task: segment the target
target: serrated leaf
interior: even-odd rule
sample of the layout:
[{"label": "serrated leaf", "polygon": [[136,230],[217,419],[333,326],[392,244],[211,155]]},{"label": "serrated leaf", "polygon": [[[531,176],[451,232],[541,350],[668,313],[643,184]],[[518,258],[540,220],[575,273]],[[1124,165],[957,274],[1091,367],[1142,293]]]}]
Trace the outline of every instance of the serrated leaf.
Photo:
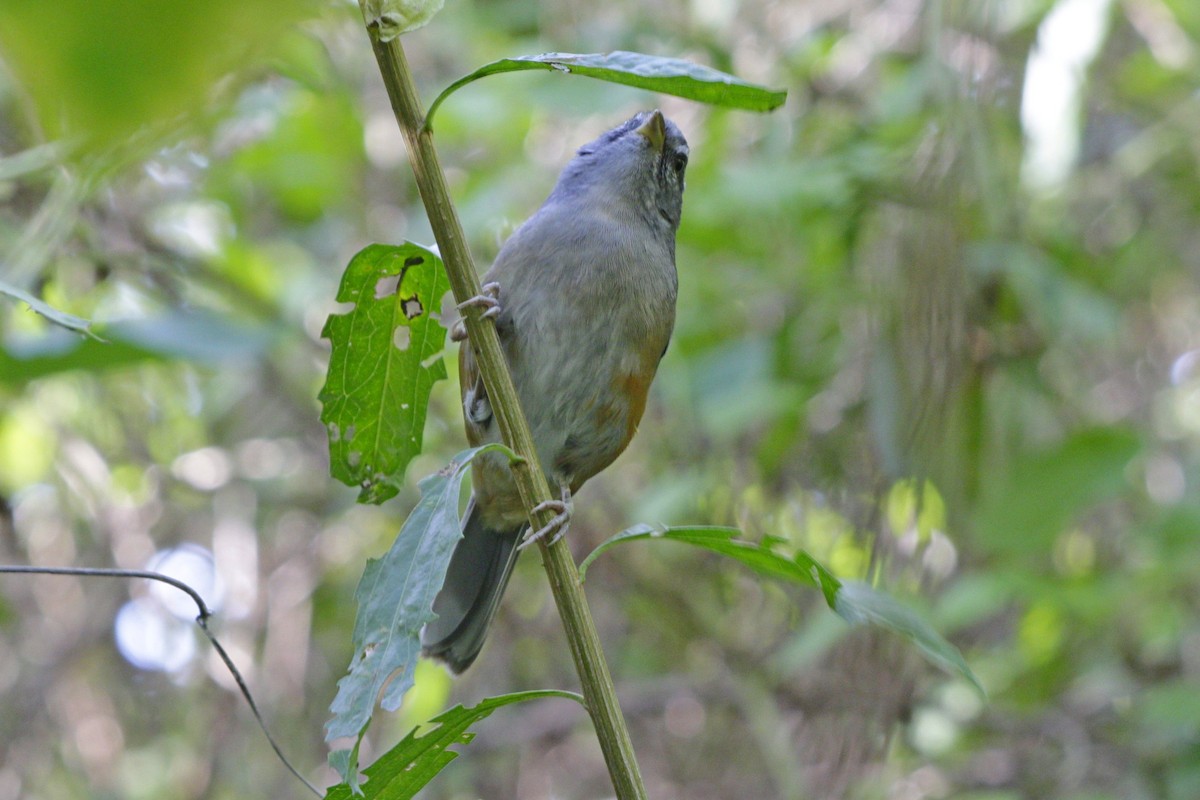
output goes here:
[{"label": "serrated leaf", "polygon": [[545,70],[579,75],[694,100],[712,105],[756,111],[770,111],[782,105],[786,99],[786,91],[770,89],[743,81],[729,74],[684,60],[625,51],[616,51],[605,54],[549,53],[506,58],[487,64],[451,84],[438,96],[430,107],[426,120],[429,127],[436,110],[447,97],[459,88],[489,75],[518,71]]},{"label": "serrated leaf", "polygon": [[981,695],[986,697],[986,692],[957,649],[939,634],[931,624],[909,607],[863,583],[849,581],[843,582],[833,605],[834,611],[853,624],[869,623],[897,633],[914,644],[928,660],[949,672],[969,681]]},{"label": "serrated leaf", "polygon": [[[362,795],[370,800],[409,800],[459,754],[448,747],[458,744],[466,745],[475,737],[468,727],[491,715],[497,709],[514,703],[553,697],[568,698],[584,705],[584,700],[579,694],[555,690],[543,690],[514,693],[488,698],[472,707],[456,706],[434,718],[428,724],[413,729],[407,736],[363,772],[369,779],[361,788]],[[349,784],[343,783],[330,788],[325,796],[326,800],[348,800],[356,793]]]},{"label": "serrated leaf", "polygon": [[439,256],[417,244],[407,242],[400,246],[373,244],[359,252],[347,266],[337,296],[338,301],[355,303],[352,312],[330,316],[322,333],[333,344],[326,382],[319,395],[323,407],[321,418],[329,435],[331,474],[348,485],[360,487],[359,502],[380,504],[398,493],[409,461],[420,452],[428,400],[434,382],[447,377],[444,361],[437,355],[444,347],[446,330],[435,316],[449,285]]},{"label": "serrated leaf", "polygon": [[421,499],[407,519],[388,553],[381,559],[369,559],[355,594],[358,608],[353,635],[354,654],[347,675],[341,679],[331,709],[333,716],[326,726],[326,741],[349,736],[361,737],[374,712],[376,700],[387,710],[395,710],[414,681],[414,672],[420,653],[419,630],[435,617],[432,608],[434,598],[442,586],[453,550],[461,535],[458,506],[462,481],[468,464],[477,453],[494,450],[513,454],[501,444],[491,444],[461,452],[446,468],[420,481]]},{"label": "serrated leaf", "polygon": [[88,320],[62,311],[51,306],[35,296],[13,285],[0,281],[0,292],[26,304],[35,312],[54,324],[64,328],[96,338],[91,329],[92,323]]},{"label": "serrated leaf", "polygon": [[767,537],[762,544],[737,539],[741,532],[737,528],[704,526],[688,527],[654,526],[643,524],[630,528],[607,539],[588,555],[579,566],[581,580],[585,578],[588,567],[599,555],[617,544],[636,540],[655,539],[684,542],[728,556],[764,576],[808,585],[820,588],[829,607],[850,623],[870,623],[897,633],[914,643],[927,659],[938,666],[969,681],[981,694],[986,696],[982,686],[957,649],[915,612],[892,598],[862,583],[841,581],[805,552],[799,550],[790,558],[774,549],[781,542],[776,537]]}]

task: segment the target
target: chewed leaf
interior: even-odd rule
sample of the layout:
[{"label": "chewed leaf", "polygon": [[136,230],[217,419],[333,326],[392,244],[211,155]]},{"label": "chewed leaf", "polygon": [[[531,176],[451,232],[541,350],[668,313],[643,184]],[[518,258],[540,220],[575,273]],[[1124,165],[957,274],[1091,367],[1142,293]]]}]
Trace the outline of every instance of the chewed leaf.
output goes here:
[{"label": "chewed leaf", "polygon": [[[385,709],[395,710],[414,681],[414,672],[420,653],[420,629],[435,617],[431,605],[444,580],[453,551],[461,535],[458,510],[461,484],[467,465],[476,454],[493,449],[513,454],[498,443],[461,452],[448,467],[420,481],[421,499],[406,521],[388,553],[383,558],[369,560],[355,594],[358,608],[352,640],[354,652],[347,675],[339,681],[337,694],[331,706],[333,716],[326,726],[327,740],[353,736],[361,738],[373,714],[377,698]],[[342,776],[352,782],[352,773]]]},{"label": "chewed leaf", "polygon": [[659,539],[683,542],[728,556],[764,576],[820,588],[829,607],[851,624],[868,623],[890,630],[913,642],[930,662],[969,681],[985,697],[983,686],[967,665],[960,652],[914,611],[896,600],[862,583],[841,581],[805,552],[797,550],[789,556],[777,550],[783,541],[775,537],[766,537],[761,544],[737,539],[741,532],[737,528],[703,526],[689,527],[652,526],[643,524],[630,528],[607,539],[585,558],[579,568],[581,580],[594,559],[617,544],[636,540]]},{"label": "chewed leaf", "polygon": [[332,348],[326,382],[319,396],[323,406],[321,418],[327,429],[332,475],[346,484],[360,488],[359,502],[380,503],[398,494],[408,462],[420,452],[427,406],[433,383],[448,376],[440,354],[444,346],[446,330],[434,316],[449,285],[441,260],[432,251],[408,241],[400,246],[373,244],[358,253],[346,268],[337,296],[338,301],[355,303],[350,313],[330,315],[322,335],[331,340]]},{"label": "chewed leaf", "polygon": [[503,59],[487,64],[450,85],[435,100],[428,111],[426,124],[431,127],[431,121],[439,105],[452,93],[463,86],[489,75],[518,71],[543,70],[574,74],[685,98],[713,105],[756,111],[770,111],[782,105],[786,99],[786,90],[774,90],[746,82],[726,73],[685,60],[624,51],[615,51],[607,54],[550,53]]},{"label": "chewed leaf", "polygon": [[[408,800],[431,781],[442,769],[460,755],[450,746],[468,744],[475,736],[468,728],[489,716],[497,709],[510,704],[546,698],[568,698],[584,705],[584,700],[579,694],[555,690],[543,690],[514,693],[488,698],[469,708],[458,705],[431,720],[429,724],[436,726],[431,730],[426,726],[414,729],[400,742],[362,772],[369,780],[360,788],[361,795],[369,800]],[[351,783],[342,783],[330,788],[325,796],[326,800],[348,800],[356,793]],[[349,760],[347,751],[339,751],[338,765]]]}]

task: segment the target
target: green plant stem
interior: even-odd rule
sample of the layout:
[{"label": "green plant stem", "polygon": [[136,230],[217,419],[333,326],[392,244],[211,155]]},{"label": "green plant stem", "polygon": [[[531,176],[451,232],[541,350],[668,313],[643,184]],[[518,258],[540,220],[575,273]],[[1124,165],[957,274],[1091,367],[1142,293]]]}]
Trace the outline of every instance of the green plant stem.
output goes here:
[{"label": "green plant stem", "polygon": [[[647,797],[627,728],[575,564],[564,540],[549,546],[540,541],[544,563],[586,701],[619,800],[641,799]],[[380,41],[378,23],[367,21],[368,32],[393,109],[407,144],[409,158],[456,300],[460,303],[481,293],[481,288],[458,216],[450,198],[446,182],[399,39]],[[553,496],[538,462],[532,437],[518,399],[493,321],[481,318],[479,309],[468,307],[465,314],[466,327],[504,442],[525,460],[512,466],[523,503],[530,509]],[[537,529],[548,523],[554,512],[544,510],[530,520]]]}]

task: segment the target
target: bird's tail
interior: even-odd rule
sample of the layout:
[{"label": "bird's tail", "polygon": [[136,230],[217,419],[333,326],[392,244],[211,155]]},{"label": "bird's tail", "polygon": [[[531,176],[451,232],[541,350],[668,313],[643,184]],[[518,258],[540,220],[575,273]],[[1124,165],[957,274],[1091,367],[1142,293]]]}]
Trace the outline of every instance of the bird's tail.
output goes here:
[{"label": "bird's tail", "polygon": [[426,625],[421,634],[423,654],[442,661],[455,673],[460,673],[469,667],[479,654],[519,555],[516,546],[520,538],[523,526],[507,530],[495,530],[484,525],[473,496],[467,510],[462,539],[453,553],[444,584],[432,605],[437,618]]}]

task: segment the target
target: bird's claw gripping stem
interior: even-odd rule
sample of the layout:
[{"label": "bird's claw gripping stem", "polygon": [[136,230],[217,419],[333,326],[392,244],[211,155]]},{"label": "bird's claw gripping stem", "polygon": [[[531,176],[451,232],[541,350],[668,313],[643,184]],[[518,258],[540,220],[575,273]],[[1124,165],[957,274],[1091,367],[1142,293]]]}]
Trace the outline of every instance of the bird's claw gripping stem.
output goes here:
[{"label": "bird's claw gripping stem", "polygon": [[[482,292],[458,304],[457,308],[460,312],[469,307],[483,308],[480,318],[495,318],[502,310],[498,297],[500,286],[498,282],[488,282],[482,286]],[[451,330],[450,337],[452,341],[459,342],[465,340],[468,336],[464,321],[460,319],[454,325]]]},{"label": "bird's claw gripping stem", "polygon": [[551,537],[546,543],[547,547],[561,539],[567,532],[572,511],[571,492],[568,486],[562,485],[562,500],[550,500],[540,503],[531,510],[531,516],[545,510],[555,511],[556,515],[544,526],[538,530],[526,533],[517,549],[522,550],[550,535]]}]

